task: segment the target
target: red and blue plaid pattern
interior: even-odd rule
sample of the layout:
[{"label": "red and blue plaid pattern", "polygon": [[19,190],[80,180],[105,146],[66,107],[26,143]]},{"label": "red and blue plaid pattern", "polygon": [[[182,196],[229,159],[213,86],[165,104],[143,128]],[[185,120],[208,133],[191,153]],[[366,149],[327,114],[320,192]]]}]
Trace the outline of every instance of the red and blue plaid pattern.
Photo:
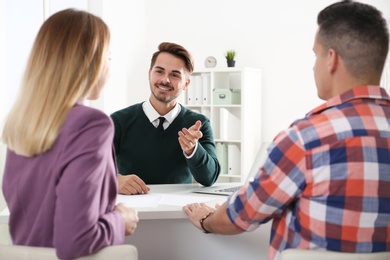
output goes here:
[{"label": "red and blue plaid pattern", "polygon": [[269,259],[277,259],[282,251],[287,248],[315,249],[320,248],[328,250],[350,252],[369,252],[390,251],[390,98],[383,88],[376,86],[357,87],[329,100],[306,115],[306,117],[293,123],[287,130],[280,133],[268,149],[268,157],[265,163],[260,169],[255,179],[229,198],[227,212],[232,222],[242,229],[249,231],[255,229],[261,224],[273,219],[269,255]]}]

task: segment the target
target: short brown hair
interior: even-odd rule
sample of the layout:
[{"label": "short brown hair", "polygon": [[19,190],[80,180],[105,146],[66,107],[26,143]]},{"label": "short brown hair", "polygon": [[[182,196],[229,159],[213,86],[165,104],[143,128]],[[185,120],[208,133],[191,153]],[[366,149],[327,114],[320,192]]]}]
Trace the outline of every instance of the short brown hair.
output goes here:
[{"label": "short brown hair", "polygon": [[319,27],[318,35],[321,43],[324,47],[324,51],[328,51],[332,47],[343,59],[346,65],[347,70],[354,76],[358,78],[368,77],[371,75],[379,75],[382,73],[389,47],[389,32],[386,24],[386,20],[383,17],[381,12],[374,7],[366,4],[355,2],[350,0],[346,0],[330,5],[319,13],[317,20]]},{"label": "short brown hair", "polygon": [[194,63],[192,55],[182,46],[174,43],[166,42],[161,42],[158,47],[158,51],[153,54],[151,61],[150,69],[152,69],[154,65],[159,54],[163,52],[169,53],[173,55],[178,58],[182,59],[184,61],[186,69],[187,69],[190,74],[194,71]]}]

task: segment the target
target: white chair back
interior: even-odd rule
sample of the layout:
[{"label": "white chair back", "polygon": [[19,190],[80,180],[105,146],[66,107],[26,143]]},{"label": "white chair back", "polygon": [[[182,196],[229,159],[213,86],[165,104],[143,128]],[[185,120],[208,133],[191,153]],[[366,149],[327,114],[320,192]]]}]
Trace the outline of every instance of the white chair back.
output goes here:
[{"label": "white chair back", "polygon": [[[36,247],[24,246],[4,245],[0,245],[0,260],[58,260],[56,253],[54,248]],[[138,260],[138,252],[136,247],[132,245],[119,245],[113,246],[106,247],[102,249],[94,254],[78,258],[77,260],[126,260]]]},{"label": "white chair back", "polygon": [[313,250],[291,249],[286,249],[281,254],[280,260],[390,260],[390,252],[370,253],[351,253],[337,252],[329,251]]}]

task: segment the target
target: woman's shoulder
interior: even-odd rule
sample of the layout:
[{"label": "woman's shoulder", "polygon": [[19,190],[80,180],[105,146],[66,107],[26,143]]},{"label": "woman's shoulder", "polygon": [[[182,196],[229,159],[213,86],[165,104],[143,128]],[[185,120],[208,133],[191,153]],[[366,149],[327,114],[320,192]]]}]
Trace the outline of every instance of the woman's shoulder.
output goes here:
[{"label": "woman's shoulder", "polygon": [[100,110],[80,104],[76,104],[71,108],[66,117],[58,135],[53,151],[61,154],[61,160],[67,161],[74,158],[75,154],[87,152],[97,152],[101,149],[110,149],[114,135],[114,128],[110,117]]},{"label": "woman's shoulder", "polygon": [[68,114],[64,125],[74,129],[75,128],[83,128],[87,126],[96,126],[96,127],[100,126],[104,128],[113,126],[112,121],[109,116],[102,111],[101,110],[90,107],[81,104],[77,104],[72,107]]}]

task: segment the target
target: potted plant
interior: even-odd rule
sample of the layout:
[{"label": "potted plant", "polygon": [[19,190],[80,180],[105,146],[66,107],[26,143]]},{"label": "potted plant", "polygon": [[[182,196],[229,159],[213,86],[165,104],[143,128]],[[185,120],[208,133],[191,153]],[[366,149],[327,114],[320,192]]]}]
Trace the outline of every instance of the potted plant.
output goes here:
[{"label": "potted plant", "polygon": [[228,50],[226,53],[225,57],[226,57],[228,67],[234,67],[235,65],[235,60],[234,60],[236,52],[233,50]]}]

